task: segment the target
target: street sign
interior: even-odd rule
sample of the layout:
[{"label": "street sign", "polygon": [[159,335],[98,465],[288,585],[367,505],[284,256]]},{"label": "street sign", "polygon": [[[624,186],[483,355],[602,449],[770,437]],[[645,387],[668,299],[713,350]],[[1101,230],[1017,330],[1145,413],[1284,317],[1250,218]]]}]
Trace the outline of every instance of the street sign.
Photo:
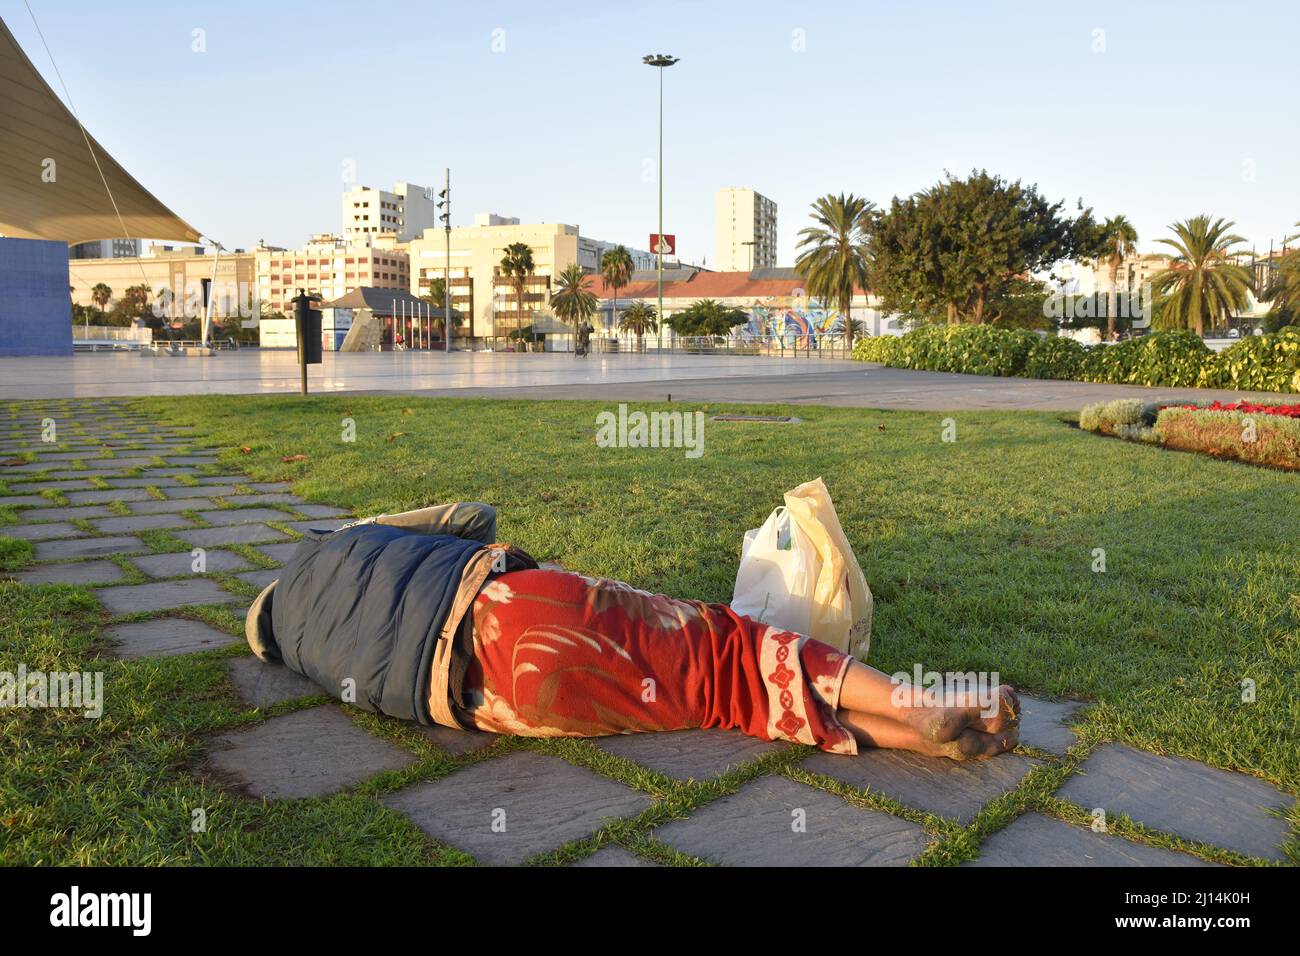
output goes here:
[{"label": "street sign", "polygon": [[662,234],[663,245],[661,250],[658,240],[660,238],[658,234],[651,234],[649,241],[649,251],[654,254],[661,255],[675,255],[675,234]]}]

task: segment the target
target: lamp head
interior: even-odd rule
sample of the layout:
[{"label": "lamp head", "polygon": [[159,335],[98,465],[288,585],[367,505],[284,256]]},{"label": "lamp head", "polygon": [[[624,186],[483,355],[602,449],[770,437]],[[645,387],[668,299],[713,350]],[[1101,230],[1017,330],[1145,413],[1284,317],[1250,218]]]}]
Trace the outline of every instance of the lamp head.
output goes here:
[{"label": "lamp head", "polygon": [[671,66],[680,61],[676,57],[665,54],[651,54],[643,57],[643,63],[656,67],[662,68]]}]

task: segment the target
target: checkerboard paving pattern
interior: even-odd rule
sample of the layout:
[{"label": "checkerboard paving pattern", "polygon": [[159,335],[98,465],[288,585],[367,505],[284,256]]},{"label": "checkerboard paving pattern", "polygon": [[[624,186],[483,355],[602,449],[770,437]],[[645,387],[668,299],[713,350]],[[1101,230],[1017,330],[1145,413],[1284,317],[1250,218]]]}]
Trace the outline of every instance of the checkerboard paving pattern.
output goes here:
[{"label": "checkerboard paving pattern", "polygon": [[[724,865],[907,865],[946,836],[977,823],[992,803],[1016,792],[1038,767],[1078,761],[1055,795],[1073,810],[1058,817],[1031,809],[984,836],[971,865],[1206,866],[1201,857],[1151,842],[1152,834],[1267,861],[1282,860],[1293,797],[1256,778],[1109,743],[1070,758],[1082,704],[1025,698],[1020,752],[973,764],[868,749],[857,757],[835,756],[718,731],[630,735],[577,743],[581,755],[570,760],[481,733],[442,728],[408,728],[442,757],[418,778],[380,789],[374,798],[429,836],[489,864],[521,864],[580,840],[579,866],[646,866],[673,859]],[[223,608],[237,615],[290,557],[302,530],[335,528],[349,516],[342,508],[304,502],[283,482],[255,482],[217,467],[216,453],[186,428],[152,420],[123,402],[67,400],[0,408],[0,507],[17,516],[0,533],[32,542],[36,564],[11,576],[26,586],[73,584],[90,587],[110,618],[104,633],[112,654],[135,659],[230,650],[242,638],[198,619],[193,608]],[[231,686],[256,719],[208,739],[203,773],[249,799],[300,800],[325,797],[420,763],[419,748],[373,731],[374,720],[323,698],[337,695],[278,665],[239,655],[227,661]],[[1129,821],[1119,834],[1080,823],[1098,818]]]}]

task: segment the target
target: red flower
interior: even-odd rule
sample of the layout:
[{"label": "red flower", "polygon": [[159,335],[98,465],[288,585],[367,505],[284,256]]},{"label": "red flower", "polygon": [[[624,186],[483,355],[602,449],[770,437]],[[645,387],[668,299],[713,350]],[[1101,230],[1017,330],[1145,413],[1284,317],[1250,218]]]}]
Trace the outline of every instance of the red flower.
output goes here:
[{"label": "red flower", "polygon": [[1265,405],[1243,400],[1234,403],[1224,404],[1216,400],[1208,405],[1186,404],[1161,405],[1162,409],[1171,407],[1199,411],[1234,411],[1249,414],[1261,414],[1300,418],[1300,404],[1286,405]]}]

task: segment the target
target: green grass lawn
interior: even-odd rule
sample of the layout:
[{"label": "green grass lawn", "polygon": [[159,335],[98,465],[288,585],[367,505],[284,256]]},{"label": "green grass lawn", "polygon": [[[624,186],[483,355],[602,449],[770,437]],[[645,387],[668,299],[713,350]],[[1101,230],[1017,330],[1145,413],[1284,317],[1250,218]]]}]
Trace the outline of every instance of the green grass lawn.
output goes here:
[{"label": "green grass lawn", "polygon": [[[877,600],[871,663],[885,670],[991,670],[1030,693],[1087,700],[1079,749],[1064,765],[1047,767],[965,829],[923,819],[942,838],[925,863],[966,859],[980,836],[1026,805],[1053,809],[1053,785],[1089,747],[1108,739],[1254,774],[1300,792],[1300,477],[1086,434],[1052,413],[955,413],[957,442],[941,442],[944,414],[799,407],[800,425],[706,423],[704,455],[688,460],[680,449],[601,449],[595,443],[597,403],[471,401],[357,397],[272,398],[215,396],[131,402],[170,422],[195,425],[223,451],[222,463],[260,480],[288,479],[304,498],[376,514],[452,500],[486,500],[499,508],[501,536],[543,559],[679,596],[728,601],[744,529],[758,526],[788,487],[823,476]],[[462,854],[433,846],[362,790],[300,805],[254,804],[225,795],[187,773],[206,732],[256,719],[229,690],[220,653],[107,664],[108,681],[130,705],[92,724],[54,711],[0,712],[0,860],[63,862],[461,862]],[[102,651],[98,613],[84,589],[0,586],[0,661],[71,669]],[[652,856],[665,851],[646,837],[649,824],[742,783],[749,771],[710,785],[682,785],[632,768],[579,741],[532,743],[502,740],[498,747],[538,746],[619,775],[665,798],[644,817],[605,834]],[[397,721],[374,720],[424,756],[402,779],[446,773],[465,762],[442,756]],[[225,821],[223,841],[191,833],[187,809],[198,801]],[[227,612],[212,611],[214,621],[234,630],[240,623]],[[345,417],[355,420],[356,442],[342,441]],[[1256,700],[1242,701],[1242,681],[1254,681]],[[1105,573],[1094,572],[1095,549],[1105,549]]]}]

